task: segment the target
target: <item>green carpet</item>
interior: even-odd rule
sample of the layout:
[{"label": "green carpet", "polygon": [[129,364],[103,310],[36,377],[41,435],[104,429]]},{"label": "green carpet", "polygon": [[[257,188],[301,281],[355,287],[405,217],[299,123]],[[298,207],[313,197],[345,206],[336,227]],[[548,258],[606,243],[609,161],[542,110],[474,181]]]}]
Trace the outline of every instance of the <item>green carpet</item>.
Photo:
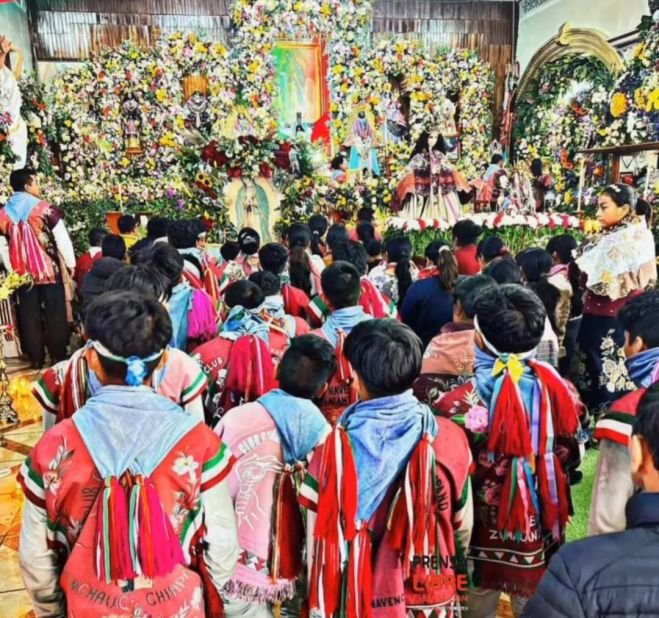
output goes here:
[{"label": "green carpet", "polygon": [[567,541],[573,541],[586,537],[592,494],[592,490],[598,455],[598,450],[591,449],[586,452],[585,457],[579,469],[583,472],[584,476],[583,480],[577,485],[572,487],[572,496],[575,514],[567,530]]}]

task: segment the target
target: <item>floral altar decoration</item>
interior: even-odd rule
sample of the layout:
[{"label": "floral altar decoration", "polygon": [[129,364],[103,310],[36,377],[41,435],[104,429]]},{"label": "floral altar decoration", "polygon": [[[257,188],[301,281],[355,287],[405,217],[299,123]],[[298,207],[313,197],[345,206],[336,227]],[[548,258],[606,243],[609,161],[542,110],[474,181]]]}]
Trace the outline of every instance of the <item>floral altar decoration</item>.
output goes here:
[{"label": "floral altar decoration", "polygon": [[[600,230],[597,220],[583,220],[577,217],[562,213],[547,214],[543,213],[533,214],[478,213],[467,217],[483,228],[483,238],[494,235],[501,237],[513,255],[525,248],[532,246],[545,246],[549,239],[554,236],[567,233],[573,234],[579,241],[586,234]],[[423,255],[426,247],[435,240],[440,239],[450,242],[452,225],[440,219],[416,219],[390,218],[385,229],[385,239],[403,234],[410,238],[414,248],[415,255]]]}]

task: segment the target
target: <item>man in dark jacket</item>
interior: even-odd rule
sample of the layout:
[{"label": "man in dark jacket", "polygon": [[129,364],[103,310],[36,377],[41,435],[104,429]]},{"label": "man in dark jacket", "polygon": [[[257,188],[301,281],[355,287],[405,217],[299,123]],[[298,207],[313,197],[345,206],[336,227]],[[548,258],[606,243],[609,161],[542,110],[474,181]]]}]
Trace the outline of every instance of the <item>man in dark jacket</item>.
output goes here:
[{"label": "man in dark jacket", "polygon": [[553,559],[533,599],[527,604],[523,616],[527,618],[600,618],[610,616],[659,616],[659,479],[659,384],[650,387],[640,403],[633,429],[631,449],[631,470],[635,485],[643,489],[627,502],[626,515],[628,530],[592,537],[564,546]]},{"label": "man in dark jacket", "polygon": [[107,280],[115,271],[121,268],[125,265],[126,248],[125,242],[121,236],[109,234],[103,238],[101,248],[103,257],[94,264],[89,272],[84,278],[79,292],[81,298],[83,309],[95,298],[104,292],[105,284]]}]

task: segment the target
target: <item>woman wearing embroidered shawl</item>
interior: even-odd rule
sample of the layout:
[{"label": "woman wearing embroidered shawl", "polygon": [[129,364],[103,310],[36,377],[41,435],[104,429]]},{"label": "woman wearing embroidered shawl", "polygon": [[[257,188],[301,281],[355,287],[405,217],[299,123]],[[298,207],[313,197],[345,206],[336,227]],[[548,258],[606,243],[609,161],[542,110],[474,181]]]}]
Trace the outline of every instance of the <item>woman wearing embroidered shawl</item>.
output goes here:
[{"label": "woman wearing embroidered shawl", "polygon": [[603,228],[602,233],[587,239],[577,251],[575,263],[580,270],[585,287],[584,313],[578,341],[584,361],[583,379],[580,386],[585,403],[596,413],[605,411],[609,404],[634,388],[625,367],[623,350],[624,332],[617,319],[617,314],[627,301],[653,286],[657,279],[654,239],[644,220],[634,214],[636,198],[632,189],[623,183],[607,186],[600,196],[598,216]]},{"label": "woman wearing embroidered shawl", "polygon": [[171,321],[160,303],[131,292],[109,292],[99,297],[91,306],[85,325],[100,367],[101,387],[76,414],[45,433],[21,468],[18,478],[26,497],[20,540],[20,564],[27,591],[32,598],[37,615],[101,617],[148,615],[202,617],[221,615],[221,600],[218,592],[234,572],[238,550],[235,516],[226,478],[235,462],[228,448],[209,428],[143,384],[159,362],[172,335]]},{"label": "woman wearing embroidered shawl", "polygon": [[474,319],[476,347],[475,379],[443,396],[434,404],[439,413],[452,419],[466,428],[476,466],[472,479],[474,490],[474,526],[469,555],[475,589],[470,592],[468,604],[470,616],[494,618],[501,591],[511,595],[514,612],[519,616],[527,599],[532,595],[546,569],[550,557],[565,539],[565,529],[572,508],[566,471],[579,463],[576,435],[579,425],[577,405],[566,384],[553,367],[534,358],[543,334],[546,317],[544,306],[533,292],[518,285],[503,285],[479,296],[476,301]]},{"label": "woman wearing embroidered shawl", "polygon": [[[414,397],[411,388],[420,370],[423,349],[419,338],[407,327],[391,319],[365,321],[355,326],[346,341],[345,353],[356,374],[360,400],[346,410],[322,447],[316,450],[300,493],[300,501],[308,510],[308,559],[310,566],[309,605],[312,615],[364,618],[402,618],[422,612],[453,618],[461,592],[466,592],[466,574],[462,585],[456,583],[464,564],[462,550],[468,545],[472,522],[471,495],[468,475],[471,459],[465,435],[460,428],[446,419],[435,419],[429,408]],[[437,561],[429,566],[414,558],[437,556]]]}]

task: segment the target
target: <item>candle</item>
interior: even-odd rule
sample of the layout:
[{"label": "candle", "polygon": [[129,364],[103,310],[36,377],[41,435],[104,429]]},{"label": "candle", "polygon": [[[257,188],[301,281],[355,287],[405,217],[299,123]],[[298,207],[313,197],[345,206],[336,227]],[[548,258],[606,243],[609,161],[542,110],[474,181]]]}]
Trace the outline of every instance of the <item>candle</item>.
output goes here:
[{"label": "candle", "polygon": [[645,186],[643,195],[643,199],[647,199],[649,191],[649,186],[650,180],[654,166],[653,162],[656,161],[656,152],[648,151],[646,153],[646,171]]},{"label": "candle", "polygon": [[578,205],[577,212],[581,211],[583,195],[583,191],[585,178],[585,158],[581,156],[580,163],[579,188],[578,189]]}]

